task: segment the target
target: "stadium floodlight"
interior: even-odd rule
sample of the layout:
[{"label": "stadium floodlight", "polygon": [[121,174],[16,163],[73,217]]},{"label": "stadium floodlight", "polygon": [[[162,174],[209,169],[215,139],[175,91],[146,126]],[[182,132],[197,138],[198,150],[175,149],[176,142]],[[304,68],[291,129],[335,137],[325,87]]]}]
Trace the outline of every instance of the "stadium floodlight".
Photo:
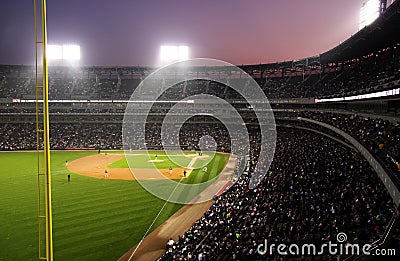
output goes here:
[{"label": "stadium floodlight", "polygon": [[360,10],[360,14],[359,27],[360,30],[374,22],[379,16],[380,14],[380,4],[381,6],[380,0],[368,0],[364,1]]},{"label": "stadium floodlight", "polygon": [[78,45],[63,45],[63,59],[66,60],[80,60],[80,46]]},{"label": "stadium floodlight", "polygon": [[189,50],[188,46],[178,46],[178,60],[182,61],[183,60],[187,60],[189,57]]},{"label": "stadium floodlight", "polygon": [[46,50],[47,54],[47,58],[51,60],[80,60],[80,46],[78,45],[47,45],[47,49]]},{"label": "stadium floodlight", "polygon": [[58,45],[47,45],[47,58],[50,59],[54,60],[58,60],[62,59],[62,46]]},{"label": "stadium floodlight", "polygon": [[178,46],[161,46],[160,49],[160,58],[161,62],[166,63],[176,61],[180,61],[187,60],[189,57],[189,47],[187,46],[182,45]]}]

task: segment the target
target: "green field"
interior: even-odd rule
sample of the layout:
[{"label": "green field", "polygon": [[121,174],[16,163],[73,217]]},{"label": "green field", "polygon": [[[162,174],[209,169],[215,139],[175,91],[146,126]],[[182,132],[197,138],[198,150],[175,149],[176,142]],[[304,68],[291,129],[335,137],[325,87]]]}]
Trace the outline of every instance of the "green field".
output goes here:
[{"label": "green field", "polygon": [[[229,157],[229,155],[217,153],[211,162],[206,165],[207,167],[207,172],[205,172],[200,168],[192,170],[191,174],[190,174],[189,178],[181,180],[180,182],[182,183],[191,184],[196,184],[200,183],[205,182],[214,178],[215,177],[222,171],[226,164]],[[198,164],[195,164],[194,167],[196,168]],[[202,163],[199,161],[195,162],[198,163]]]},{"label": "green field", "polygon": [[[211,157],[206,160],[197,159],[194,164],[193,169],[188,179],[179,180],[180,182],[188,184],[196,184],[200,183],[205,182],[217,176],[224,168],[229,157],[229,155],[218,153],[212,158],[212,153],[207,153],[207,152],[202,155],[208,155]],[[171,161],[164,152],[158,151],[149,151],[147,155],[145,152],[134,152],[137,154],[144,154],[140,155],[130,156],[129,159],[132,168],[150,168],[167,169],[170,167],[175,168],[179,168],[182,166],[188,166],[192,159],[184,156],[172,156],[176,162],[182,165],[178,165]],[[114,168],[129,168],[129,165],[125,157],[109,165],[109,167]],[[164,162],[147,162],[150,160],[154,160],[156,155],[158,160],[164,160]],[[207,172],[204,172],[202,166],[207,166]],[[192,154],[195,152],[185,152],[185,154]]]},{"label": "green field", "polygon": [[[153,168],[155,167],[159,169],[167,169],[170,167],[175,168],[179,168],[180,166],[176,164],[168,158],[165,152],[157,151],[149,151],[148,154],[143,151],[139,151],[132,154],[139,154],[134,156],[129,156],[129,160],[132,165],[132,167],[137,168]],[[114,168],[129,168],[128,162],[127,162],[126,158],[123,158],[109,165],[109,167]],[[182,156],[180,157],[175,157],[182,165],[187,166],[192,159]],[[155,160],[157,155],[157,160],[165,160],[162,162],[147,162],[150,160]]]},{"label": "green field", "polygon": [[[147,192],[135,181],[96,179],[73,173],[71,175],[71,182],[67,182],[67,171],[65,167],[65,160],[71,161],[78,158],[94,154],[98,152],[51,152],[52,185],[54,260],[116,260],[140,240],[165,202]],[[2,197],[0,199],[0,206],[2,213],[0,220],[2,227],[0,231],[0,260],[38,260],[37,196],[36,153],[32,152],[7,152],[0,155]],[[209,179],[218,174],[225,164],[228,155],[217,154],[213,161],[209,163],[209,170],[207,174],[203,173],[199,170],[194,170],[190,177],[183,182],[190,183],[197,183]],[[153,230],[167,219],[183,205],[168,203],[152,228]]]}]

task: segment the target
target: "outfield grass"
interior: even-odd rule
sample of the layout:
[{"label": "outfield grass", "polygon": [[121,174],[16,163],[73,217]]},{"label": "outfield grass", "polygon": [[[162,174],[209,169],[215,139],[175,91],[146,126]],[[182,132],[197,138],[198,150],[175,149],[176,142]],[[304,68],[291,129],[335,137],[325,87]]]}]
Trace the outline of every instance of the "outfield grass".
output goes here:
[{"label": "outfield grass", "polygon": [[[67,182],[67,171],[65,167],[65,160],[71,161],[77,158],[94,154],[98,152],[52,152],[51,157],[52,171],[54,260],[115,260],[128,250],[139,241],[165,202],[157,198],[147,192],[135,181],[96,179],[72,173],[70,183]],[[0,182],[2,189],[2,195],[0,199],[0,207],[1,211],[0,220],[2,226],[0,230],[0,260],[37,260],[38,237],[37,226],[37,195],[36,152],[8,152],[0,154]],[[151,230],[153,230],[179,209],[182,205],[168,203]]]}]

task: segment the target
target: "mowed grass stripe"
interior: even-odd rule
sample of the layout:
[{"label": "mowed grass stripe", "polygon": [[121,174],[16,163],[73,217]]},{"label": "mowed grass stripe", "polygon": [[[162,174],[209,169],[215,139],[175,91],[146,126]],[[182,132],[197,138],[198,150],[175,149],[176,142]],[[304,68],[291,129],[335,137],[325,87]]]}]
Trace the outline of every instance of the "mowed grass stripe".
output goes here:
[{"label": "mowed grass stripe", "polygon": [[135,198],[136,199],[130,198],[128,197],[122,200],[117,198],[109,199],[111,198],[105,197],[99,198],[99,197],[89,200],[80,200],[78,204],[65,204],[59,207],[55,207],[55,211],[61,215],[66,215],[70,213],[78,213],[82,211],[85,212],[89,210],[95,210],[99,208],[111,208],[116,205],[128,206],[143,205],[145,206],[147,203],[154,202],[156,199],[148,196]]},{"label": "mowed grass stripe", "polygon": [[[85,223],[80,221],[81,220],[76,220],[76,224],[71,223],[70,225],[63,228],[57,227],[59,232],[56,234],[70,237],[74,235],[73,230],[78,230],[76,227],[81,227],[79,231],[84,234],[93,230],[97,230],[96,228],[102,227],[106,228],[110,228],[115,231],[122,230],[126,230],[127,227],[118,225],[125,224],[131,226],[133,223],[135,228],[144,226],[142,225],[147,225],[146,230],[158,213],[161,208],[160,205],[160,209],[140,215],[132,216],[132,212],[116,212],[115,215],[118,215],[118,218],[111,219],[110,216],[106,217],[97,218],[89,223]],[[165,210],[164,214],[169,215],[172,208],[170,207]],[[100,231],[104,231],[101,228]]]},{"label": "mowed grass stripe", "polygon": [[137,203],[132,202],[131,204],[125,203],[121,203],[117,201],[110,202],[104,203],[99,202],[99,204],[93,205],[92,203],[89,207],[81,206],[86,204],[82,204],[78,207],[71,206],[71,207],[66,206],[65,208],[69,210],[57,211],[54,215],[57,217],[62,217],[61,221],[62,220],[70,217],[71,216],[75,216],[84,217],[88,213],[96,214],[106,210],[108,212],[117,208],[122,208],[135,209],[146,208],[146,205],[152,205],[156,201],[147,199],[140,202],[135,202]]},{"label": "mowed grass stripe", "polygon": [[203,178],[202,176],[202,172],[204,171],[196,170],[195,172],[193,171],[190,176],[191,180],[190,179],[190,184],[195,184],[202,183]]},{"label": "mowed grass stripe", "polygon": [[[115,238],[116,241],[123,239],[132,240],[132,234],[139,232],[138,235],[142,235],[141,229],[147,228],[150,224],[148,216],[144,216],[141,218],[136,217],[128,216],[116,223],[104,224],[100,229],[96,230],[96,226],[88,231],[86,234],[84,230],[80,231],[85,235],[91,235],[89,236],[81,236],[78,240],[68,235],[61,235],[66,238],[67,236],[68,240],[64,240],[63,244],[58,246],[68,252],[67,254],[79,253],[79,249],[78,245],[83,246],[87,249],[90,249],[90,244],[87,242],[95,243],[96,245],[105,244],[109,249],[112,245],[104,243],[106,238]],[[166,208],[164,214],[169,216],[177,210],[169,208],[173,205],[169,204]],[[117,226],[119,228],[128,226],[134,222],[135,226],[132,231],[126,228],[120,229],[116,229]],[[127,248],[126,250],[115,256],[110,255],[110,258],[118,257],[130,248]],[[136,240],[132,242],[132,246],[138,242],[137,238]],[[151,231],[155,229],[159,225],[152,227]],[[95,230],[98,232],[92,232],[92,230]],[[85,228],[86,231],[89,228]]]},{"label": "mowed grass stripe", "polygon": [[206,178],[207,180],[215,177],[220,173],[225,165],[227,160],[221,160],[227,156],[223,155],[220,155],[220,157],[217,157],[215,161],[212,162],[212,164],[211,168],[208,168],[208,170],[205,176],[205,180]]},{"label": "mowed grass stripe", "polygon": [[[107,208],[107,211],[104,211],[104,209],[100,209],[96,211],[81,212],[67,216],[63,216],[62,218],[58,219],[55,217],[56,220],[60,222],[62,221],[62,225],[56,227],[61,229],[66,227],[70,227],[75,224],[93,224],[93,221],[100,221],[101,219],[108,220],[114,220],[116,215],[126,215],[128,216],[137,211],[138,213],[134,216],[138,217],[145,216],[154,212],[155,211],[151,211],[145,206],[137,205],[139,206],[133,207],[120,206],[113,208]],[[106,220],[102,222],[107,223]]]},{"label": "mowed grass stripe", "polygon": [[[114,232],[120,230],[128,231],[129,225],[133,223],[145,225],[148,223],[148,217],[132,217],[131,215],[127,215],[117,220],[110,219],[99,222],[94,221],[90,224],[84,224],[75,226],[71,226],[71,229],[67,231],[66,229],[62,230],[54,235],[65,238],[60,245],[67,245],[70,240],[73,244],[86,241],[86,238],[81,235],[88,235],[93,241],[97,235],[106,235]],[[76,235],[76,232],[80,232],[79,236]]]},{"label": "mowed grass stripe", "polygon": [[35,230],[37,226],[37,189],[35,172],[29,167],[36,162],[31,156],[24,153],[8,152],[0,154],[0,164],[1,168],[0,177],[1,191],[0,204],[1,208],[0,223],[3,224],[0,230],[1,245],[0,248],[0,260],[32,260],[36,257],[37,239],[37,233]]},{"label": "mowed grass stripe", "polygon": [[[116,260],[131,248],[124,249],[120,249],[123,242],[127,240],[132,242],[132,246],[135,244],[132,238],[123,238],[123,240],[118,240],[122,235],[118,235],[114,236],[109,234],[96,239],[87,238],[85,242],[89,242],[92,244],[88,244],[80,245],[74,244],[70,247],[60,247],[56,245],[54,246],[55,250],[54,252],[55,260],[72,260],[76,261],[99,260]],[[82,252],[82,248],[86,249]]]},{"label": "mowed grass stripe", "polygon": [[79,199],[79,201],[89,203],[93,203],[100,200],[104,200],[109,199],[111,194],[119,195],[121,199],[130,200],[133,196],[135,200],[136,199],[143,199],[153,196],[146,191],[141,189],[142,190],[136,190],[116,191],[112,190],[112,185],[108,191],[102,188],[95,189],[88,191],[84,194],[78,194],[73,192],[69,193],[72,195],[64,195],[65,198],[61,198],[60,201],[63,204],[68,205],[68,202],[71,202],[71,199]]},{"label": "mowed grass stripe", "polygon": [[[72,230],[60,229],[59,232],[55,233],[56,237],[60,237],[64,239],[59,244],[66,244],[71,238],[77,238],[73,240],[75,241],[82,238],[82,235],[77,236],[77,232],[83,234],[87,234],[91,237],[93,231],[97,231],[107,234],[106,228],[110,228],[113,231],[131,231],[129,232],[138,231],[142,231],[141,227],[145,227],[148,228],[149,224],[149,218],[143,217],[132,217],[132,215],[128,215],[123,219],[113,220],[109,222],[91,222],[94,223],[99,223],[96,225],[88,226],[85,224],[80,225],[76,225]],[[136,226],[132,226],[133,223]]]},{"label": "mowed grass stripe", "polygon": [[[131,204],[133,201],[137,203],[143,201],[153,200],[157,199],[156,197],[143,190],[144,191],[132,191],[128,193],[112,193],[112,191],[108,192],[103,190],[103,194],[93,193],[93,197],[88,197],[82,198],[78,196],[71,196],[67,199],[63,199],[58,205],[61,207],[69,207],[72,209],[82,207],[86,207],[80,203],[84,203],[89,205],[94,205],[101,204],[101,202],[115,201],[120,202],[125,202]],[[61,211],[68,210],[64,208],[59,210]],[[72,201],[72,199],[79,201],[77,202]],[[91,194],[91,191],[88,191],[88,194]]]}]

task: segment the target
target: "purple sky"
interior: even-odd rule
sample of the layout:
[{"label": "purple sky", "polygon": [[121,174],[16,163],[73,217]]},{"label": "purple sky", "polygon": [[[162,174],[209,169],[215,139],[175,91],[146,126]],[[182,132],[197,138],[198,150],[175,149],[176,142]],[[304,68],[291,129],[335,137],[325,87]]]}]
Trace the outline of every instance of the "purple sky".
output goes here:
[{"label": "purple sky", "polygon": [[[330,49],[357,32],[359,12],[363,0],[228,0],[222,1],[162,0],[48,0],[48,44],[76,43],[81,46],[81,65],[155,65],[159,57],[159,46],[165,44],[184,44],[190,46],[190,56],[220,59],[237,65],[265,63],[303,58],[321,53]],[[34,58],[33,31],[33,0],[2,0],[2,7],[0,11],[0,64],[33,64]]]}]

